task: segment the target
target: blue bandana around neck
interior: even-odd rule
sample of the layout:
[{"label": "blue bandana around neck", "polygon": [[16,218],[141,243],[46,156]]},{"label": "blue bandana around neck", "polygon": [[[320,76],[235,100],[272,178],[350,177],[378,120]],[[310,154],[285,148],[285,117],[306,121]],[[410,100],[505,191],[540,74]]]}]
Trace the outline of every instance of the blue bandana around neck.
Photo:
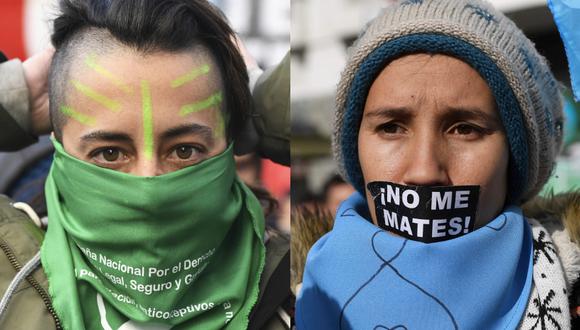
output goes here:
[{"label": "blue bandana around neck", "polygon": [[339,207],[333,230],[321,238],[310,250],[306,263],[302,286],[296,306],[296,322],[299,330],[349,329],[392,330],[431,329],[516,329],[523,315],[530,295],[532,284],[532,240],[531,231],[519,208],[509,207],[487,225],[461,237],[441,242],[427,244],[392,235],[371,224],[365,197],[356,192]]}]

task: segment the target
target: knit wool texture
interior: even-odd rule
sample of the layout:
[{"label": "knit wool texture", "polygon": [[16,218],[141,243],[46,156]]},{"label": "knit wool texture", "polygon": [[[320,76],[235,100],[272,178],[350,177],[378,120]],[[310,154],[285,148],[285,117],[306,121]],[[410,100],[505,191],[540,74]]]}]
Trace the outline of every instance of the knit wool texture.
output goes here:
[{"label": "knit wool texture", "polygon": [[341,173],[358,191],[364,194],[364,181],[358,157],[358,133],[367,95],[373,81],[389,62],[404,55],[416,53],[440,53],[459,58],[473,67],[488,84],[496,100],[510,149],[508,199],[512,203],[519,204],[534,197],[547,181],[555,165],[555,159],[562,146],[562,130],[563,124],[562,101],[557,83],[546,61],[536,50],[533,44],[514,23],[486,2],[474,0],[405,0],[384,10],[367,28],[349,51],[349,57],[338,86],[333,138],[333,152]]}]

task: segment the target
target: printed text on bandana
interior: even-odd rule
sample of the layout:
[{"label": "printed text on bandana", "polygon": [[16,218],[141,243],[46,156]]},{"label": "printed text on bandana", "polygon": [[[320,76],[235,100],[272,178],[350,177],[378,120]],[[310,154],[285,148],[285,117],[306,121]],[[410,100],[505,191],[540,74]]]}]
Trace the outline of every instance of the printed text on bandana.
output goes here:
[{"label": "printed text on bandana", "polygon": [[413,240],[429,243],[447,240],[466,234],[472,231],[474,227],[479,191],[479,186],[406,186],[388,182],[371,182],[367,186],[373,198],[377,220],[379,227],[396,234]]},{"label": "printed text on bandana", "polygon": [[161,310],[153,306],[145,306],[139,303],[138,297],[143,295],[148,296],[167,291],[181,291],[191,286],[208,264],[207,260],[215,253],[215,249],[210,249],[201,255],[185,259],[167,267],[161,267],[137,265],[130,265],[88,248],[79,246],[82,253],[89,259],[91,264],[96,267],[95,271],[85,268],[75,268],[76,277],[90,282],[95,281],[107,281],[119,290],[111,289],[109,285],[107,289],[112,298],[120,302],[135,306],[150,318],[164,319],[181,318],[190,314],[206,311],[214,308],[217,303],[212,301],[206,301],[196,302],[170,310]]}]

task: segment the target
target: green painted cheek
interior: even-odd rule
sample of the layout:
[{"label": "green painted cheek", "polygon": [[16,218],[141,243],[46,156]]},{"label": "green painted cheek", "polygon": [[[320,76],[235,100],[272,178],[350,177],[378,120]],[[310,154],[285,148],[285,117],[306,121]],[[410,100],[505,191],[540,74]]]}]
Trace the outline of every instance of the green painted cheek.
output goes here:
[{"label": "green painted cheek", "polygon": [[172,88],[176,88],[181,86],[187,83],[192,81],[202,75],[207,75],[210,71],[210,66],[207,64],[202,65],[202,66],[195,68],[188,73],[184,75],[177,78],[171,82],[171,86]]},{"label": "green painted cheek", "polygon": [[61,106],[60,109],[61,112],[68,117],[73,119],[82,124],[88,126],[94,126],[96,122],[95,118],[92,117],[81,113],[76,111],[72,108],[67,106]]},{"label": "green painted cheek", "polygon": [[152,159],[153,155],[153,126],[152,109],[152,105],[150,89],[149,82],[143,79],[141,82],[142,106],[143,129],[144,143],[144,154],[148,159]]}]

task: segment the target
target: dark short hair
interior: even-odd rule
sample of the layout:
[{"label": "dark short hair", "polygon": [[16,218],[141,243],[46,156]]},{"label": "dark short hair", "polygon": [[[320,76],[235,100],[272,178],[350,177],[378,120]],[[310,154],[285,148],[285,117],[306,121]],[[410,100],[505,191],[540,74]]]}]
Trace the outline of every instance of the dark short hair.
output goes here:
[{"label": "dark short hair", "polygon": [[59,5],[61,14],[54,20],[54,31],[51,38],[56,49],[49,76],[50,115],[55,135],[58,140],[62,142],[62,128],[67,118],[58,110],[65,100],[65,95],[70,67],[80,52],[104,53],[117,45],[132,48],[145,54],[161,51],[172,52],[186,52],[200,46],[207,49],[219,67],[224,89],[224,110],[228,116],[227,136],[234,139],[241,132],[245,119],[249,116],[251,104],[251,96],[248,85],[248,77],[245,64],[233,40],[234,33],[221,12],[211,4],[204,0],[60,0]]},{"label": "dark short hair", "polygon": [[324,182],[322,192],[322,196],[321,196],[323,201],[327,201],[329,196],[329,193],[331,189],[337,186],[345,185],[349,185],[343,178],[341,175],[335,173],[328,177],[326,181]]}]

